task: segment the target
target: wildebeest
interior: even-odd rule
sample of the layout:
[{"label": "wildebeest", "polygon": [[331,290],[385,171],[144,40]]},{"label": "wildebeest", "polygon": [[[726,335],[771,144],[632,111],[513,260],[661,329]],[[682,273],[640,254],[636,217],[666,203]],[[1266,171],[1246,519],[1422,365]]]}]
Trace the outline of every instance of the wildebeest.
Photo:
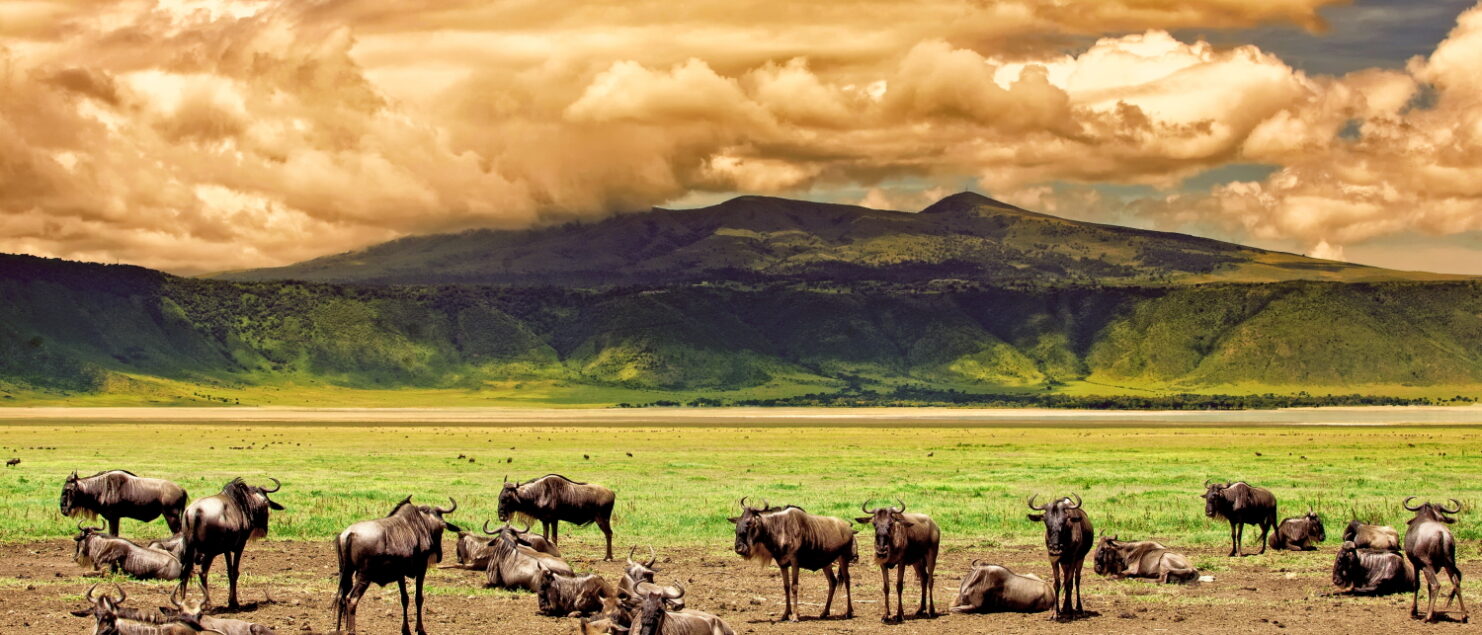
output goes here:
[{"label": "wildebeest", "polygon": [[[488,545],[500,534],[499,530],[490,531],[486,520],[482,529],[486,536],[481,536],[469,531],[459,531],[456,546],[456,568],[483,571],[487,569],[489,558]],[[559,549],[541,536],[529,532],[529,526],[522,530],[511,528],[519,544],[529,547],[537,551],[560,557]]]},{"label": "wildebeest", "polygon": [[182,603],[178,597],[180,590],[178,586],[171,594],[169,600],[181,621],[192,624],[196,624],[205,629],[225,635],[276,635],[275,631],[267,626],[243,620],[227,618],[220,618],[210,615],[204,614],[202,605],[199,600],[188,600]]},{"label": "wildebeest", "polygon": [[[1091,548],[1094,537],[1094,530],[1089,517],[1081,507],[1081,498],[1073,493],[1074,501],[1067,497],[1056,500],[1041,506],[1035,506],[1035,496],[1031,496],[1027,502],[1029,508],[1041,513],[1027,515],[1030,521],[1045,523],[1045,541],[1053,572],[1053,588],[1055,597],[1054,618],[1059,619],[1079,615],[1084,612],[1080,592],[1080,581],[1084,560]],[[1075,594],[1075,605],[1072,611],[1071,598],[1072,588]]]},{"label": "wildebeest", "polygon": [[681,596],[675,596],[676,587],[660,586],[655,583],[655,578],[658,571],[656,564],[657,556],[650,546],[650,558],[645,562],[640,562],[633,560],[633,556],[637,549],[636,545],[631,548],[627,558],[624,573],[618,584],[619,590],[627,591],[634,598],[638,597],[647,591],[647,587],[652,586],[667,593],[666,602],[670,609],[676,611],[684,609],[684,602]]},{"label": "wildebeest", "polygon": [[139,621],[126,616],[130,611],[119,605],[128,598],[122,588],[115,586],[120,596],[116,599],[105,593],[94,598],[95,584],[83,597],[91,605],[90,609],[70,612],[77,617],[92,617],[95,621],[94,635],[194,635],[198,633],[214,633],[218,635],[226,635],[217,631],[201,628],[197,623],[160,617],[161,622]]},{"label": "wildebeest", "polygon": [[1259,553],[1263,554],[1267,547],[1267,537],[1270,530],[1276,525],[1277,503],[1275,496],[1268,490],[1250,485],[1242,481],[1222,484],[1205,481],[1206,491],[1202,496],[1206,501],[1206,516],[1212,518],[1224,518],[1230,523],[1232,546],[1229,556],[1240,556],[1244,525],[1257,525],[1261,528],[1260,547]]},{"label": "wildebeest", "polygon": [[734,631],[723,620],[711,614],[692,610],[672,611],[667,608],[669,601],[682,599],[685,592],[682,587],[674,591],[650,590],[638,598],[638,608],[634,613],[629,631],[630,635],[734,635]]},{"label": "wildebeest", "polygon": [[137,579],[178,580],[184,568],[177,556],[167,551],[137,545],[127,540],[103,533],[100,527],[83,527],[79,525],[80,532],[75,538],[74,560],[83,566],[98,570],[106,568],[115,573],[120,572]]},{"label": "wildebeest", "polygon": [[1198,571],[1185,556],[1171,551],[1162,544],[1152,541],[1120,541],[1116,535],[1102,538],[1094,556],[1094,571],[1099,575],[1117,577],[1154,578],[1161,583],[1188,583],[1198,579]]},{"label": "wildebeest", "polygon": [[1426,579],[1429,601],[1425,622],[1435,622],[1435,599],[1440,586],[1437,577],[1440,571],[1445,570],[1453,586],[1444,608],[1449,609],[1453,600],[1458,601],[1462,614],[1461,621],[1466,622],[1469,618],[1460,589],[1462,575],[1456,564],[1455,549],[1455,540],[1447,525],[1456,522],[1448,516],[1459,513],[1461,506],[1455,499],[1451,499],[1451,508],[1427,502],[1418,506],[1410,506],[1414,496],[1405,499],[1402,506],[1416,514],[1408,523],[1408,527],[1404,540],[1404,552],[1417,573],[1417,578],[1412,599],[1411,617],[1418,617],[1419,574],[1423,573]]},{"label": "wildebeest", "polygon": [[1384,525],[1370,525],[1355,519],[1350,521],[1343,535],[1343,541],[1348,542],[1354,542],[1357,547],[1361,549],[1368,548],[1395,551],[1400,549],[1400,541],[1398,532],[1392,527]]},{"label": "wildebeest", "polygon": [[127,518],[148,522],[163,515],[171,532],[180,532],[182,515],[187,503],[187,492],[175,483],[161,479],[139,477],[125,470],[111,470],[80,478],[75,471],[69,475],[64,483],[59,502],[60,512],[65,516],[103,517],[108,525],[110,534],[118,536],[120,519]]},{"label": "wildebeest", "polygon": [[1269,546],[1273,549],[1299,551],[1311,551],[1317,549],[1316,544],[1326,540],[1325,529],[1319,515],[1310,509],[1307,513],[1301,516],[1292,517],[1282,520],[1270,537]]},{"label": "wildebeest", "polygon": [[1409,592],[1416,588],[1416,572],[1414,566],[1402,555],[1394,551],[1359,548],[1353,541],[1345,541],[1338,550],[1332,572],[1333,582],[1340,592],[1361,595],[1385,595]]},{"label": "wildebeest", "polygon": [[17,457],[18,458],[11,458],[6,461],[6,465],[9,469],[9,467],[13,467],[21,463],[21,459]]},{"label": "wildebeest", "polygon": [[440,561],[442,556],[442,535],[445,530],[459,531],[458,527],[444,519],[444,515],[454,512],[458,506],[456,500],[449,499],[453,506],[446,508],[414,505],[410,495],[397,504],[386,517],[355,523],[340,533],[335,540],[339,579],[335,601],[336,629],[344,622],[349,633],[355,632],[356,611],[360,598],[371,584],[386,585],[393,581],[398,584],[403,610],[402,633],[409,633],[407,577],[415,579],[417,633],[425,633],[423,625],[423,585],[427,567]]},{"label": "wildebeest", "polygon": [[1028,613],[1052,610],[1056,604],[1056,597],[1050,584],[1037,576],[1016,574],[1006,567],[974,561],[971,569],[962,581],[956,598],[948,610],[953,613],[1021,612]]},{"label": "wildebeest", "polygon": [[594,574],[580,575],[557,575],[549,569],[542,567],[535,574],[532,591],[536,594],[539,613],[557,617],[576,617],[594,614],[602,611],[606,599],[614,596],[612,588],[599,576]]},{"label": "wildebeest", "polygon": [[562,575],[574,575],[574,572],[564,560],[532,549],[518,543],[513,534],[514,529],[506,526],[488,547],[490,558],[486,572],[488,586],[499,588],[534,590],[537,574],[544,569]]},{"label": "wildebeest", "polygon": [[[816,571],[822,568],[829,586],[827,597],[820,619],[829,616],[837,585],[842,581],[846,596],[845,618],[853,618],[851,583],[848,564],[858,561],[854,537],[857,532],[843,519],[810,514],[796,505],[774,508],[764,502],[763,508],[748,507],[744,496],[739,502],[743,514],[727,519],[735,524],[735,552],[742,557],[762,563],[775,562],[781,570],[785,596],[785,608],[781,620],[798,621],[798,578],[800,569]],[[836,578],[833,568],[836,563],[840,568]]]},{"label": "wildebeest", "polygon": [[542,522],[542,536],[552,543],[559,544],[559,522],[564,521],[579,525],[586,525],[595,522],[604,534],[606,541],[606,560],[612,560],[612,534],[610,522],[616,495],[610,489],[597,485],[578,482],[557,474],[550,474],[522,483],[509,482],[506,478],[499,496],[498,515],[501,522],[507,522],[517,514]]},{"label": "wildebeest", "polygon": [[274,478],[275,487],[271,490],[258,486],[249,486],[239,477],[226,484],[219,494],[196,500],[187,507],[181,531],[184,548],[180,559],[184,567],[180,584],[183,592],[186,588],[194,566],[200,565],[199,579],[204,606],[210,606],[207,582],[210,567],[217,555],[224,555],[229,579],[229,607],[238,607],[237,579],[239,575],[242,554],[248,541],[267,536],[270,510],[284,510],[281,505],[270,499],[268,495],[281,490],[281,483]]},{"label": "wildebeest", "polygon": [[898,499],[899,508],[886,506],[870,510],[865,504],[860,507],[868,516],[856,518],[856,523],[872,524],[875,530],[874,553],[875,561],[880,567],[883,582],[884,610],[882,621],[890,622],[890,569],[897,568],[896,585],[897,608],[895,621],[903,620],[903,589],[905,569],[908,565],[914,568],[921,590],[921,598],[916,617],[936,616],[934,601],[934,574],[940,539],[940,529],[929,516],[917,513],[905,514],[906,504]]}]

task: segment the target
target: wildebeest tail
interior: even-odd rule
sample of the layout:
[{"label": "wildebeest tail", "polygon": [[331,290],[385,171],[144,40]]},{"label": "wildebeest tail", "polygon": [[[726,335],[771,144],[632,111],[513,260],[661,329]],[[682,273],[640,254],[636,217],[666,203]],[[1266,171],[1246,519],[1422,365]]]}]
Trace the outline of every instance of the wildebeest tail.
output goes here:
[{"label": "wildebeest tail", "polygon": [[182,547],[180,558],[182,566],[179,587],[182,599],[187,590],[196,560],[196,546],[193,539],[194,530],[199,522],[201,511],[197,509],[192,513],[186,513],[182,519],[180,531]]},{"label": "wildebeest tail", "polygon": [[349,549],[349,543],[353,538],[353,533],[344,537],[343,544],[340,536],[336,536],[334,541],[339,573],[339,580],[335,600],[335,608],[336,630],[340,629],[343,613],[346,607],[346,601],[353,585],[354,573],[350,562]]}]

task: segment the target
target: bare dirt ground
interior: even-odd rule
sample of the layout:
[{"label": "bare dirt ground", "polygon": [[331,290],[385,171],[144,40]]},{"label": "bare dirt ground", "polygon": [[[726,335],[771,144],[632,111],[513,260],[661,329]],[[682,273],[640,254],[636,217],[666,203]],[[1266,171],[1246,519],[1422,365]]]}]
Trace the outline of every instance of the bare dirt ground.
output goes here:
[{"label": "bare dirt ground", "polygon": [[[742,562],[725,545],[665,549],[660,556],[660,582],[680,581],[688,588],[688,606],[722,616],[738,633],[892,633],[1147,633],[1320,632],[1325,633],[1472,632],[1477,626],[1452,623],[1424,625],[1407,617],[1409,597],[1359,598],[1331,596],[1328,572],[1335,546],[1329,543],[1319,552],[1228,558],[1215,548],[1185,551],[1215,581],[1191,586],[1162,586],[1146,581],[1115,581],[1094,576],[1088,559],[1084,576],[1086,609],[1096,614],[1070,623],[1051,623],[1045,614],[944,615],[935,619],[910,619],[899,625],[883,625],[879,570],[866,564],[853,567],[855,618],[778,623],[782,593],[777,571]],[[334,560],[330,541],[265,541],[248,546],[240,595],[248,609],[232,616],[264,623],[283,633],[327,632],[333,629]],[[90,633],[92,620],[70,616],[66,611],[83,608],[81,594],[99,578],[89,577],[71,560],[72,541],[0,544],[0,633]],[[443,569],[429,573],[426,618],[431,633],[570,634],[578,630],[578,619],[539,617],[532,595],[482,589],[483,572]],[[1028,547],[980,547],[944,544],[935,596],[939,612],[946,611],[971,560],[979,557],[1022,572],[1048,575],[1049,567],[1040,549]],[[399,633],[400,608],[395,585],[370,591],[360,607],[361,633]],[[623,561],[603,562],[589,557],[600,553],[588,536],[577,534],[562,544],[577,571],[595,571],[615,582]],[[171,584],[120,581],[129,594],[128,606],[164,605]],[[827,587],[821,574],[805,574],[801,594],[805,616],[817,616]],[[212,573],[213,597],[225,601],[224,566],[219,560]],[[906,615],[914,612],[917,588],[908,573]],[[1482,574],[1482,560],[1462,563],[1467,580]],[[842,612],[842,592],[835,604],[835,615]],[[1464,585],[1470,599],[1482,598]]]}]

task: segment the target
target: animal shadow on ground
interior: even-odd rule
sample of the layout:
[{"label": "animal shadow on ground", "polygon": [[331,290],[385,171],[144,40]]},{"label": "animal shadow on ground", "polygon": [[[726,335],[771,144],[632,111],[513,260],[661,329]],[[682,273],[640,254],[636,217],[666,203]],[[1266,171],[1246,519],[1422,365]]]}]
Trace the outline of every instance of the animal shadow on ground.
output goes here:
[{"label": "animal shadow on ground", "polygon": [[1057,617],[1051,617],[1050,620],[1057,623],[1067,623],[1084,620],[1100,616],[1100,612],[1087,610],[1074,614],[1068,616],[1064,615]]}]

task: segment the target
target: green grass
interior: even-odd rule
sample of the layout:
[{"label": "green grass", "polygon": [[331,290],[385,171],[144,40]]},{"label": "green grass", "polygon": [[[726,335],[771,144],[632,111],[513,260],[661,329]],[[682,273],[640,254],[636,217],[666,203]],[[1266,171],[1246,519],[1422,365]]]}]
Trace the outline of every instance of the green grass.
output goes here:
[{"label": "green grass", "polygon": [[[273,538],[325,539],[354,521],[383,515],[407,493],[429,504],[456,497],[462,505],[452,519],[472,527],[494,516],[501,477],[526,478],[556,472],[609,486],[617,492],[616,544],[727,544],[738,497],[745,496],[801,505],[814,512],[852,518],[866,498],[883,502],[899,495],[913,510],[932,514],[953,544],[1032,545],[1041,541],[1040,528],[1026,520],[1025,496],[1078,492],[1098,529],[1125,538],[1155,537],[1177,544],[1216,545],[1227,539],[1227,526],[1204,518],[1201,483],[1207,478],[1246,479],[1275,491],[1284,517],[1314,507],[1326,518],[1331,541],[1351,514],[1402,527],[1407,515],[1398,504],[1404,496],[1460,499],[1469,506],[1482,499],[1482,429],[1472,427],[1282,428],[1073,427],[1061,426],[950,428],[644,427],[523,427],[132,424],[85,423],[0,425],[0,452],[23,458],[21,466],[0,471],[0,539],[12,542],[71,535],[76,521],[59,516],[56,505],[60,482],[69,473],[121,468],[177,481],[195,497],[210,494],[235,475],[256,483],[277,476],[285,486],[275,498],[288,508],[272,517]],[[1466,542],[1482,537],[1468,511],[1452,529]],[[125,521],[125,535],[160,535],[165,527]],[[586,542],[599,538],[595,528],[570,529]],[[456,460],[461,452],[478,461]]]}]

